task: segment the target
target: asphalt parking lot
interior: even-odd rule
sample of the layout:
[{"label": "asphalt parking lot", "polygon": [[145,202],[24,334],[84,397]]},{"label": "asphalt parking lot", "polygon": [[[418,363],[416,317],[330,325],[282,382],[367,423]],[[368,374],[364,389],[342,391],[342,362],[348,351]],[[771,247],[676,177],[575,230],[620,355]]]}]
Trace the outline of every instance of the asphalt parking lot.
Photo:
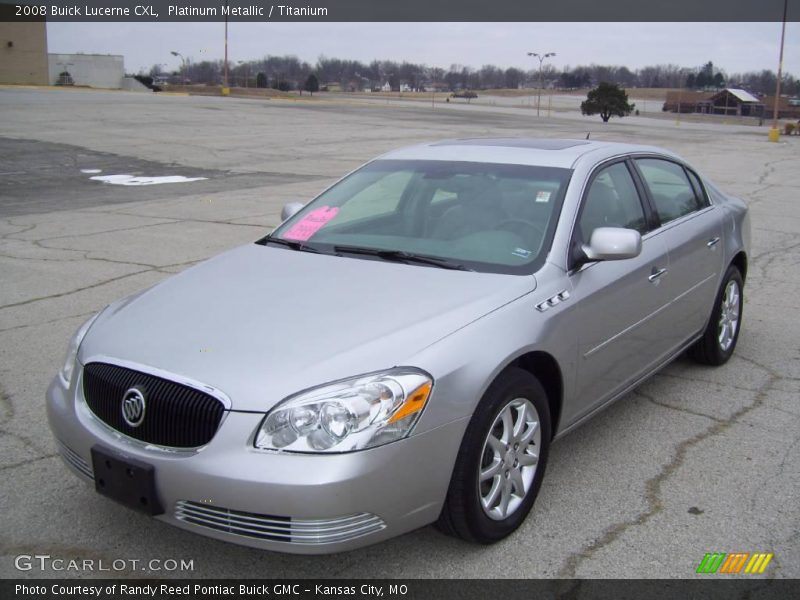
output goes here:
[{"label": "asphalt parking lot", "polygon": [[[598,118],[536,118],[529,109],[472,107],[468,110],[418,104],[326,100],[266,101],[128,93],[3,88],[0,97],[0,577],[105,576],[109,573],[17,571],[16,555],[45,554],[64,559],[191,559],[195,570],[168,575],[206,577],[510,577],[692,577],[705,552],[775,552],[765,577],[797,578],[800,572],[800,307],[800,137],[768,144],[766,128],[654,121],[641,117],[602,124]],[[200,537],[134,513],[103,498],[68,471],[57,454],[44,417],[44,392],[62,362],[68,339],[83,320],[113,300],[149,286],[223,250],[255,240],[276,225],[284,202],[309,199],[339,176],[385,150],[417,142],[448,137],[506,136],[583,137],[590,131],[592,138],[651,143],[679,152],[724,189],[748,200],[752,210],[753,236],[742,332],[734,359],[719,369],[702,368],[682,358],[606,411],[554,445],[541,494],[526,524],[511,538],[490,547],[475,547],[446,537],[429,527],[369,548],[335,556],[301,557],[257,551]],[[199,179],[180,183],[120,186],[90,178],[121,174]],[[163,574],[130,568],[114,575],[150,576]]]}]

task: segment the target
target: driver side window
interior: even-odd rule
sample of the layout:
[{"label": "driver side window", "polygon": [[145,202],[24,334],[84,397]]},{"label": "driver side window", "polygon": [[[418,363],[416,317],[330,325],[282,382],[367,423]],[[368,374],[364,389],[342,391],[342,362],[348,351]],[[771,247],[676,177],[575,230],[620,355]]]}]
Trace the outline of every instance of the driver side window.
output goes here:
[{"label": "driver side window", "polygon": [[643,234],[648,230],[644,210],[638,193],[629,170],[623,161],[602,169],[592,180],[582,208],[578,225],[578,231],[583,242],[588,243],[594,230],[599,227],[617,227],[633,229]]}]

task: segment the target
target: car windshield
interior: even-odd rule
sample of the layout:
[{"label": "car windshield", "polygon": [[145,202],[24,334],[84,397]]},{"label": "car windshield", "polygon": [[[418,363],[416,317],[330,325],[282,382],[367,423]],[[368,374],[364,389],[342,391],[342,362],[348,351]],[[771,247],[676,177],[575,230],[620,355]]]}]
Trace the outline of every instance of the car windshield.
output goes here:
[{"label": "car windshield", "polygon": [[[531,273],[540,267],[546,257],[571,171],[559,168],[455,161],[376,160],[356,171],[326,191],[279,227],[268,239],[283,241],[282,246],[298,250],[302,249],[380,260],[394,260],[416,264],[506,273]],[[425,258],[441,259],[437,261],[419,260]]]}]

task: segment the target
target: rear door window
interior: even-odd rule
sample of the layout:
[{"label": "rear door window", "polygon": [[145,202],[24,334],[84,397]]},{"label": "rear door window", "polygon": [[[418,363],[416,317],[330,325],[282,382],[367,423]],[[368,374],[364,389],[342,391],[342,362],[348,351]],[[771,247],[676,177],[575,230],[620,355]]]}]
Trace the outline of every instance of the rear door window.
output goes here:
[{"label": "rear door window", "polygon": [[636,159],[636,163],[649,190],[657,213],[662,225],[691,213],[700,209],[701,205],[683,167],[671,161],[661,159],[641,158]]}]

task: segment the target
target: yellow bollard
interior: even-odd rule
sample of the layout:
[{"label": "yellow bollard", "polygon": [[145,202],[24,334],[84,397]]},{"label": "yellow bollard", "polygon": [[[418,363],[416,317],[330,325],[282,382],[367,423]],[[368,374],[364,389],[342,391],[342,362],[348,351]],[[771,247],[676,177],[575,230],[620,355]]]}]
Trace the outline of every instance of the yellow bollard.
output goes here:
[{"label": "yellow bollard", "polygon": [[773,127],[769,129],[768,136],[768,140],[771,142],[778,142],[780,137],[780,132],[778,128],[777,127]]}]

